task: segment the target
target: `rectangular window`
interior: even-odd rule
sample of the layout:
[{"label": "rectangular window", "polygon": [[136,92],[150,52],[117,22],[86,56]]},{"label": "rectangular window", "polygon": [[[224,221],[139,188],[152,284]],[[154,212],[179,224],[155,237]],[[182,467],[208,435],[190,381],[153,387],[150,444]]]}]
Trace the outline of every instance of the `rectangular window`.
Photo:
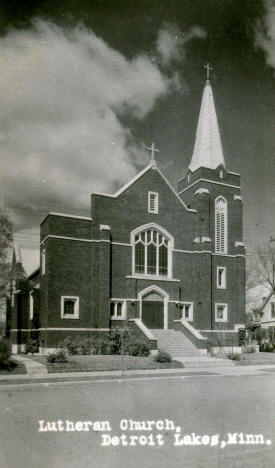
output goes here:
[{"label": "rectangular window", "polygon": [[215,304],[215,321],[218,322],[227,322],[227,304]]},{"label": "rectangular window", "polygon": [[148,212],[151,213],[158,214],[158,193],[154,192],[148,192]]},{"label": "rectangular window", "polygon": [[126,313],[126,302],[122,300],[120,301],[112,301],[110,304],[110,313],[111,319],[125,319]]},{"label": "rectangular window", "polygon": [[29,319],[32,320],[33,318],[33,291],[30,291],[29,294]]},{"label": "rectangular window", "polygon": [[45,248],[43,248],[41,256],[41,271],[42,275],[45,275],[46,269],[46,252]]},{"label": "rectangular window", "polygon": [[79,319],[79,297],[73,296],[62,296],[61,299],[61,318],[75,319]]},{"label": "rectangular window", "polygon": [[271,302],[271,318],[275,318],[275,302]]},{"label": "rectangular window", "polygon": [[182,318],[187,321],[193,321],[193,303],[183,303],[182,306]]},{"label": "rectangular window", "polygon": [[224,267],[217,267],[217,288],[222,289],[226,289],[226,268]]}]

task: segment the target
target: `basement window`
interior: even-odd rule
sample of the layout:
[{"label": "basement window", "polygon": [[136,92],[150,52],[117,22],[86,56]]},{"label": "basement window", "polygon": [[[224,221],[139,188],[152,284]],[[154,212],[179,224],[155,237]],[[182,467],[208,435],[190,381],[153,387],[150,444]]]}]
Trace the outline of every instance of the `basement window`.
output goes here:
[{"label": "basement window", "polygon": [[149,213],[158,214],[158,193],[154,192],[148,192],[148,211]]}]

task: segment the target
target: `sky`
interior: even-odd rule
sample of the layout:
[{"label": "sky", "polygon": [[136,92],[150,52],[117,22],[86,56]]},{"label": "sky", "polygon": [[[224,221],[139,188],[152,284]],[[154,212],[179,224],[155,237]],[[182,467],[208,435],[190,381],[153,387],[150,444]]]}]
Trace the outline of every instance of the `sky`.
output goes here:
[{"label": "sky", "polygon": [[275,164],[275,1],[253,0],[209,0],[205,2],[198,0],[82,0],[2,1],[0,7],[0,184],[1,196],[14,224],[15,237],[31,254],[39,245],[39,224],[49,211],[90,216],[89,196],[94,191],[113,193],[147,164],[149,156],[145,149],[153,141],[159,150],[156,162],[174,187],[190,163],[205,78],[204,63],[211,62],[211,80],[227,169],[241,174],[244,215],[244,238],[249,256],[253,256],[257,245],[275,237]]}]

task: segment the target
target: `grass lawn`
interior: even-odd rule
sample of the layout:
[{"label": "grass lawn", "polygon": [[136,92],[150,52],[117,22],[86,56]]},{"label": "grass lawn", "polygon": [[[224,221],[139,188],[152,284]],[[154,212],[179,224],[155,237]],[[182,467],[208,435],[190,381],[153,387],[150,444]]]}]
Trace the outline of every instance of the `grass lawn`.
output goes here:
[{"label": "grass lawn", "polygon": [[233,361],[238,365],[258,365],[265,364],[269,365],[270,364],[274,364],[275,366],[275,353],[261,352],[257,353],[251,353],[241,354],[241,360],[239,361]]},{"label": "grass lawn", "polygon": [[26,374],[26,370],[24,365],[21,363],[15,363],[17,364],[14,368],[10,369],[12,370],[0,369],[0,375],[7,375],[22,374]]},{"label": "grass lawn", "polygon": [[[116,355],[88,355],[86,356],[70,356],[67,363],[47,363],[46,356],[32,356],[32,358],[43,364],[47,365],[48,371],[50,373],[58,372],[97,371],[105,371],[122,370],[122,356]],[[174,361],[163,363],[155,362],[152,357],[123,356],[123,369],[126,370],[161,369],[180,368],[184,367],[181,363]]]}]

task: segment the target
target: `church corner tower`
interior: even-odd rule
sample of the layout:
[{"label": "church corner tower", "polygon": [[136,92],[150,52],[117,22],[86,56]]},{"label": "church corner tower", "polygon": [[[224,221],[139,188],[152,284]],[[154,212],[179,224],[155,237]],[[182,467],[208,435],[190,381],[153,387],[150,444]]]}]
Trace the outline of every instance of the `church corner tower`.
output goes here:
[{"label": "church corner tower", "polygon": [[195,250],[202,251],[209,254],[209,273],[211,277],[210,306],[207,329],[203,330],[209,338],[214,336],[216,330],[235,331],[235,336],[231,335],[232,341],[236,342],[236,331],[245,323],[245,248],[243,243],[242,222],[242,199],[240,191],[240,175],[228,170],[226,166],[214,101],[208,70],[208,74],[203,93],[192,158],[184,178],[178,182],[178,193],[187,206],[197,210],[197,235],[193,241]]}]

